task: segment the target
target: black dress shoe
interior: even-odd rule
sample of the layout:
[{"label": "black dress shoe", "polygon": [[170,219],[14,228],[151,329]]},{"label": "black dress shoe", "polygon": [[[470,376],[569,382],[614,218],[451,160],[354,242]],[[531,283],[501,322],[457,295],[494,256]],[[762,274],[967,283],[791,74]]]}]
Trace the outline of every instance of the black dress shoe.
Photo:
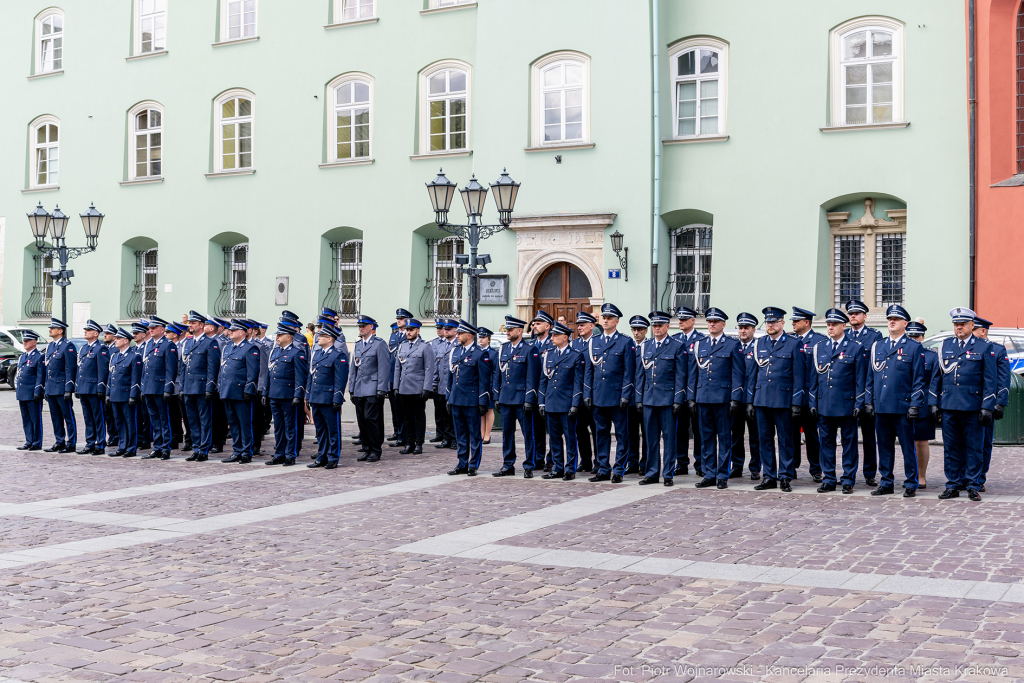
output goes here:
[{"label": "black dress shoe", "polygon": [[845,494],[852,494],[855,488],[851,485],[843,485],[842,488],[842,493]]},{"label": "black dress shoe", "polygon": [[986,492],[986,489],[984,485],[982,485],[979,490],[979,492]]},{"label": "black dress shoe", "polygon": [[324,467],[324,469],[330,470],[337,469],[338,465],[338,463],[332,462],[328,462]]},{"label": "black dress shoe", "polygon": [[444,441],[444,438],[441,436],[437,436],[434,438],[429,440],[429,443],[436,443]]},{"label": "black dress shoe", "polygon": [[91,452],[94,455],[100,456],[101,455],[106,455],[106,451],[94,448]]},{"label": "black dress shoe", "polygon": [[775,480],[766,478],[761,481],[761,483],[755,486],[753,490],[759,491],[778,488],[778,482]]},{"label": "black dress shoe", "polygon": [[871,491],[870,495],[874,496],[891,495],[894,493],[894,487],[890,487],[879,486],[875,490]]},{"label": "black dress shoe", "polygon": [[127,452],[121,457],[126,458],[130,458],[135,457],[137,456],[137,452]]},{"label": "black dress shoe", "polygon": [[222,453],[223,451],[223,446],[218,446],[216,445],[211,448],[209,452],[212,453]]},{"label": "black dress shoe", "polygon": [[565,473],[562,478],[563,478],[563,481],[571,481],[575,479],[575,473]]},{"label": "black dress shoe", "polygon": [[944,500],[959,497],[959,490],[955,488],[948,488],[938,495],[938,498]]},{"label": "black dress shoe", "polygon": [[533,471],[531,470],[524,470],[523,477],[524,475],[524,479],[528,479],[533,478]]},{"label": "black dress shoe", "polygon": [[29,451],[40,451],[42,450],[41,446],[33,446],[26,449]]},{"label": "black dress shoe", "polygon": [[363,462],[367,461],[370,457],[370,452],[366,452],[364,455],[358,458],[357,459],[358,462]]},{"label": "black dress shoe", "polygon": [[422,444],[416,444],[414,448],[413,449],[412,454],[422,454],[423,452]]},{"label": "black dress shoe", "polygon": [[252,461],[252,456],[251,456],[245,455],[247,456],[241,456],[239,459],[239,464],[250,464]]},{"label": "black dress shoe", "polygon": [[460,468],[458,467],[456,468],[447,472],[447,474],[451,476],[460,475],[466,474],[468,472],[468,468]]},{"label": "black dress shoe", "polygon": [[64,448],[63,444],[55,444],[50,447],[44,449],[44,452],[52,453],[59,452],[63,452],[63,448]]},{"label": "black dress shoe", "polygon": [[674,485],[673,479],[671,478],[665,478],[663,481],[663,485],[666,487],[670,487]]},{"label": "black dress shoe", "polygon": [[189,444],[185,444],[180,450],[183,452],[189,452],[193,450],[191,445]]},{"label": "black dress shoe", "polygon": [[491,442],[490,439],[489,439],[482,441],[482,445],[490,445]]},{"label": "black dress shoe", "polygon": [[283,456],[275,456],[270,460],[265,462],[265,465],[279,465],[283,464],[287,459]]},{"label": "black dress shoe", "polygon": [[703,478],[695,484],[695,488],[706,488],[715,486],[716,484],[715,479]]},{"label": "black dress shoe", "polygon": [[916,490],[909,488],[905,488],[903,494],[903,498],[911,498],[916,497]]},{"label": "black dress shoe", "polygon": [[626,475],[639,474],[640,472],[639,467],[635,466],[634,467],[630,467],[625,470],[623,474]]},{"label": "black dress shoe", "polygon": [[834,492],[836,489],[836,485],[834,484],[823,483],[815,490],[819,493]]},{"label": "black dress shoe", "polygon": [[[399,450],[399,454],[411,454],[415,449],[414,445],[409,444],[411,445],[405,445],[405,446],[400,452]],[[398,444],[394,444],[392,445],[396,445]]]},{"label": "black dress shoe", "polygon": [[195,453],[189,457],[185,459],[188,462],[195,462],[200,456],[199,454]]},{"label": "black dress shoe", "polygon": [[659,483],[659,477],[655,476],[649,476],[645,477],[639,481],[639,485],[650,485]]},{"label": "black dress shoe", "polygon": [[24,450],[28,450],[30,447],[26,444],[16,448],[16,450],[22,451]]},{"label": "black dress shoe", "polygon": [[477,475],[477,470],[474,468],[469,468],[467,472],[467,476],[473,477]]},{"label": "black dress shoe", "polygon": [[551,472],[552,470],[552,465],[548,464],[547,464],[543,467],[543,471],[546,472]]},{"label": "black dress shoe", "polygon": [[677,465],[674,471],[674,476],[687,475],[689,474],[689,469],[687,465]]},{"label": "black dress shoe", "polygon": [[792,492],[792,488],[789,479],[781,479],[779,485],[780,490],[787,493]]},{"label": "black dress shoe", "polygon": [[381,458],[381,454],[377,453],[369,453],[366,459],[366,462],[378,462]]},{"label": "black dress shoe", "polygon": [[234,463],[240,461],[240,456],[233,453],[230,457],[222,459],[221,460],[222,463]]},{"label": "black dress shoe", "polygon": [[388,447],[403,448],[409,445],[403,440],[398,440],[396,441],[387,443]]},{"label": "black dress shoe", "polygon": [[357,438],[352,440],[352,444],[357,445],[361,445],[362,443],[363,442],[359,439]]},{"label": "black dress shoe", "polygon": [[434,446],[436,447],[434,448],[441,449],[447,448],[447,441],[442,441]]},{"label": "black dress shoe", "polygon": [[108,454],[108,457],[120,457],[125,456],[126,452],[125,450],[121,450],[119,449],[112,453]]},{"label": "black dress shoe", "polygon": [[559,479],[563,477],[563,473],[546,472],[541,478],[546,480]]},{"label": "black dress shoe", "polygon": [[970,501],[975,502],[981,502],[982,499],[979,491],[972,490],[968,490],[968,496]]},{"label": "black dress shoe", "polygon": [[163,453],[162,451],[160,458],[163,460],[169,460],[171,456],[169,451],[164,451]]},{"label": "black dress shoe", "polygon": [[822,475],[818,474],[813,474],[812,477],[812,481],[815,483],[822,483],[823,479]]},{"label": "black dress shoe", "polygon": [[289,459],[287,459],[281,464],[284,466],[293,466],[296,464],[296,460],[293,458]]},{"label": "black dress shoe", "polygon": [[623,479],[622,475],[614,474],[610,476],[610,482],[614,484],[622,483]]},{"label": "black dress shoe", "polygon": [[696,476],[700,476],[698,477],[704,478],[704,474],[703,470],[695,465],[694,469]]},{"label": "black dress shoe", "polygon": [[496,472],[491,473],[493,477],[500,477],[515,476],[515,468],[507,468],[503,467],[503,468]]},{"label": "black dress shoe", "polygon": [[761,475],[758,473],[751,473],[749,478],[753,481],[757,481],[761,479]]},{"label": "black dress shoe", "polygon": [[162,456],[159,451],[153,451],[148,454],[139,458],[142,459],[158,459]]},{"label": "black dress shoe", "polygon": [[594,483],[606,481],[611,481],[611,474],[596,474],[595,476],[588,478],[588,481]]},{"label": "black dress shoe", "polygon": [[400,439],[400,436],[397,434],[393,434],[387,437],[386,436],[386,441],[391,442]]},{"label": "black dress shoe", "polygon": [[865,480],[865,484],[870,487],[877,487],[878,485],[877,481],[875,478],[871,477],[866,477]]},{"label": "black dress shoe", "polygon": [[204,453],[204,454],[199,455],[197,456],[195,461],[198,462],[206,462],[208,459],[208,455]]},{"label": "black dress shoe", "polygon": [[740,479],[744,476],[743,475],[742,471],[735,471],[730,473],[729,479]]},{"label": "black dress shoe", "polygon": [[716,485],[718,490],[726,489],[728,488],[728,484],[727,480],[723,479],[722,480],[718,480]]}]

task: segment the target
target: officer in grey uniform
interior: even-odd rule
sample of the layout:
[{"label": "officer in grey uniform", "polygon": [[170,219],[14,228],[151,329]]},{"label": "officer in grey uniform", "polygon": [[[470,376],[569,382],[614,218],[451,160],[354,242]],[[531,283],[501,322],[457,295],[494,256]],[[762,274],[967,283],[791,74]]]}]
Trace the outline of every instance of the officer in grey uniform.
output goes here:
[{"label": "officer in grey uniform", "polygon": [[[389,351],[391,358],[389,381],[394,378],[395,368],[399,346],[406,340],[405,329],[406,321],[413,318],[412,313],[403,308],[397,308],[396,313],[396,321],[392,326],[392,332],[388,341]],[[396,445],[405,445],[410,437],[404,431],[404,422],[403,407],[396,388],[392,385],[389,389],[389,401],[392,413],[393,434],[386,438],[389,442],[393,441]]]},{"label": "officer in grey uniform", "polygon": [[384,439],[383,402],[389,390],[390,355],[387,343],[375,335],[377,322],[369,316],[361,315],[357,321],[360,339],[354,345],[349,382],[349,391],[356,409],[356,417],[362,439],[362,450],[366,450],[358,461],[375,462],[380,461]]},{"label": "officer in grey uniform", "polygon": [[447,381],[447,369],[446,359],[452,345],[447,333],[447,320],[439,317],[436,322],[436,338],[429,342],[434,354],[434,366],[432,371],[431,388],[431,394],[433,401],[436,436],[429,442],[437,444],[435,448],[447,448],[449,444],[454,441],[453,423],[447,409],[447,399],[446,395]]},{"label": "officer in grey uniform", "polygon": [[434,351],[430,344],[420,337],[421,321],[411,318],[405,321],[405,332],[406,340],[400,344],[395,356],[396,361],[393,382],[394,389],[397,393],[404,422],[402,433],[405,439],[405,448],[399,453],[406,454],[421,454],[425,433],[425,402],[430,394],[435,366]]}]

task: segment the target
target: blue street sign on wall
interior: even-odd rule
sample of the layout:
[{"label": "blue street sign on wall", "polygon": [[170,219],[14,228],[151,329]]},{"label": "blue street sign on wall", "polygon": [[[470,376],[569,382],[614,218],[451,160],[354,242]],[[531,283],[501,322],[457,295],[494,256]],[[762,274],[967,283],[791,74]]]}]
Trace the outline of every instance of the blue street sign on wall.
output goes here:
[{"label": "blue street sign on wall", "polygon": [[608,279],[621,279],[621,269],[608,269]]}]

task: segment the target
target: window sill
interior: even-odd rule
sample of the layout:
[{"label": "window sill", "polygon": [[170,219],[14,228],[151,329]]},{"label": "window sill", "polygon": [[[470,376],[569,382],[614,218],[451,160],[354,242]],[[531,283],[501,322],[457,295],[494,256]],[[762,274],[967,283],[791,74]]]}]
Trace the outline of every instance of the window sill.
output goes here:
[{"label": "window sill", "polygon": [[1017,174],[1004,181],[990,185],[990,187],[1017,187],[1024,186],[1024,174]]},{"label": "window sill", "polygon": [[59,190],[60,185],[47,185],[43,186],[40,186],[24,189],[21,192],[24,194],[30,193],[43,192],[55,190]]},{"label": "window sill", "polygon": [[666,139],[662,140],[663,145],[674,145],[719,142],[724,142],[729,140],[729,135],[708,135],[701,136],[674,138]]},{"label": "window sill", "polygon": [[478,6],[477,2],[471,2],[473,3],[468,3],[450,6],[433,8],[420,10],[420,15],[426,15],[475,8]]},{"label": "window sill", "polygon": [[245,43],[254,42],[259,40],[259,36],[252,36],[250,37],[242,38],[222,41],[211,44],[212,47],[219,47],[228,46]]},{"label": "window sill", "polygon": [[328,30],[353,26],[364,25],[375,23],[379,21],[379,17],[374,17],[372,18],[348,21],[325,25],[324,28]]},{"label": "window sill", "polygon": [[251,175],[255,173],[255,169],[244,169],[242,170],[223,171],[205,174],[205,178],[214,178],[236,176]]},{"label": "window sill", "polygon": [[824,133],[843,132],[849,132],[869,130],[876,130],[899,129],[908,127],[910,122],[904,122],[873,124],[864,124],[821,127],[819,130]]},{"label": "window sill", "polygon": [[161,175],[161,177],[138,179],[118,182],[121,186],[126,186],[147,184],[162,183],[164,179]]},{"label": "window sill", "polygon": [[340,167],[368,165],[374,163],[374,158],[363,159],[359,159],[344,161],[338,161],[321,164],[319,164],[319,168],[323,169]]},{"label": "window sill", "polygon": [[456,150],[454,151],[448,151],[414,155],[410,155],[410,160],[424,160],[440,158],[448,158],[467,157],[473,154],[473,150]]},{"label": "window sill", "polygon": [[126,61],[135,61],[154,57],[165,56],[170,52],[166,50],[161,50],[142,54],[130,56],[125,58]]},{"label": "window sill", "polygon": [[595,147],[595,143],[568,143],[564,144],[554,144],[531,147],[524,148],[524,152],[531,153],[550,151],[566,151],[587,149],[591,149]]},{"label": "window sill", "polygon": [[31,80],[39,79],[47,77],[60,75],[65,72],[62,70],[53,71],[44,73],[29,75],[26,79]]},{"label": "window sill", "polygon": [[[16,325],[21,326],[35,325],[44,324],[48,324],[51,322],[51,318],[47,317],[45,318],[33,318],[21,319],[16,321]],[[39,341],[41,342],[44,340],[40,339]]]}]

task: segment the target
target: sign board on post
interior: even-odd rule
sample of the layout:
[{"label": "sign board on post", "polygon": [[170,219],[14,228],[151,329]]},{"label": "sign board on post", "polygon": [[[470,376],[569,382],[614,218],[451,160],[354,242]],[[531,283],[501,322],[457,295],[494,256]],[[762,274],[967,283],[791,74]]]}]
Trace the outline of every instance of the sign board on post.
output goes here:
[{"label": "sign board on post", "polygon": [[621,279],[621,269],[608,269],[608,279]]},{"label": "sign board on post", "polygon": [[275,305],[288,305],[288,299],[289,277],[276,277],[275,298]]},{"label": "sign board on post", "polygon": [[479,278],[479,292],[478,303],[481,305],[501,305],[503,306],[508,304],[508,275],[484,275]]}]

